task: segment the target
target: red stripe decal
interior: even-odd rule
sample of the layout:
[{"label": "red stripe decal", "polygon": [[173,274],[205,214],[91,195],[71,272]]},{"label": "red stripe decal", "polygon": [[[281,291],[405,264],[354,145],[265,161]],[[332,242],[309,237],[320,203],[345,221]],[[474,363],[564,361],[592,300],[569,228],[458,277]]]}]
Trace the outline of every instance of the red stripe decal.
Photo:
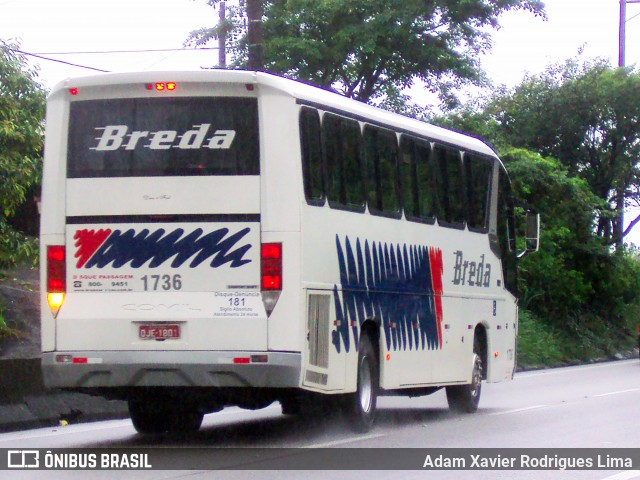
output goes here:
[{"label": "red stripe decal", "polygon": [[432,283],[434,294],[434,300],[436,312],[436,318],[438,337],[439,348],[442,348],[442,326],[443,312],[442,305],[443,283],[443,273],[444,269],[443,265],[442,250],[431,247],[429,250]]},{"label": "red stripe decal", "polygon": [[76,251],[74,257],[78,259],[76,264],[76,268],[82,268],[85,264],[97,250],[105,241],[111,233],[112,229],[106,229],[92,230],[84,229],[76,231],[74,236]]}]

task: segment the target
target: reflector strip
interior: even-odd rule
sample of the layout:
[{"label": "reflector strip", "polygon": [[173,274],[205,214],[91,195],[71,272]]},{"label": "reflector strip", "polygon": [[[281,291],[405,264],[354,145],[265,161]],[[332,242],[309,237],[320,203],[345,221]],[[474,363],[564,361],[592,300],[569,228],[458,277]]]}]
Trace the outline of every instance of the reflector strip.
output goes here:
[{"label": "reflector strip", "polygon": [[59,363],[72,363],[72,356],[70,355],[57,355],[56,358],[56,362]]}]

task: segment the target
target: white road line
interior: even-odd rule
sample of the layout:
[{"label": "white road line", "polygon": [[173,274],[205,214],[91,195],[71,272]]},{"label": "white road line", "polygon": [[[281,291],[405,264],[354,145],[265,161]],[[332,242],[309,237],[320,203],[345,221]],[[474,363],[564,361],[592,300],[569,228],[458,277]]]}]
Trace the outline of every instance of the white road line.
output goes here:
[{"label": "white road line", "polygon": [[640,391],[640,388],[633,388],[635,389],[631,389],[618,391],[604,393],[602,394],[592,395],[592,397],[602,397],[627,393],[636,392]]},{"label": "white road line", "polygon": [[[498,412],[487,414],[490,416],[496,416],[524,412],[552,406],[547,404],[542,404],[540,405],[535,405],[521,408]],[[589,395],[588,398],[592,398],[603,397],[628,393],[639,392],[640,388],[634,388],[630,389],[610,392],[603,393],[601,394]],[[567,405],[563,403],[562,405]]]},{"label": "white road line", "polygon": [[348,443],[358,442],[386,436],[386,434],[369,434],[371,435],[360,436],[343,439],[329,442],[319,443],[304,446],[301,448],[325,448],[343,444]]},{"label": "white road line", "polygon": [[553,374],[575,373],[577,371],[586,371],[596,369],[616,367],[625,366],[633,362],[637,362],[636,358],[628,360],[624,360],[612,362],[607,362],[599,364],[587,366],[578,366],[554,368],[548,368],[538,372],[533,371],[531,372],[522,372],[516,373],[516,377],[519,379],[533,378]]},{"label": "white road line", "polygon": [[[75,434],[80,433],[84,433],[96,430],[96,423],[88,424],[77,424],[65,426],[51,427],[45,427],[41,429],[33,430],[28,430],[20,432],[11,432],[4,434],[0,434],[0,443],[22,440],[29,440]],[[110,421],[101,421],[99,430],[125,428],[133,428],[130,420],[112,420]],[[111,426],[105,423],[113,423]]]},{"label": "white road line", "polygon": [[[119,419],[117,420],[110,420],[51,427],[44,427],[40,429],[35,429],[4,433],[0,434],[0,444],[18,441],[38,439],[68,435],[74,435],[78,433],[87,433],[95,430],[118,429],[130,429],[133,433],[134,430],[130,419]],[[216,416],[237,415],[245,414],[246,411],[237,407],[228,407],[222,411],[211,414]],[[280,406],[276,404],[262,409],[262,411],[280,411]]]},{"label": "white road line", "polygon": [[544,404],[540,405],[537,405],[510,410],[499,412],[490,413],[489,415],[492,416],[506,415],[509,414],[524,412],[537,409],[548,407],[550,405]]},{"label": "white road line", "polygon": [[601,480],[628,480],[640,478],[640,471],[638,470],[635,470],[631,471],[626,471],[616,474],[612,476],[606,477]]}]

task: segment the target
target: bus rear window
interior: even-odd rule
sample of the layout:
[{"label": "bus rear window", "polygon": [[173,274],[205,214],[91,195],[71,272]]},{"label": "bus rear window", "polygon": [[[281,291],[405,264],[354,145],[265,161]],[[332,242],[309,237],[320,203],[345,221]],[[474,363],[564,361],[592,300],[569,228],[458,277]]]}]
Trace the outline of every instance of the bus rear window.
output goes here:
[{"label": "bus rear window", "polygon": [[67,170],[69,178],[163,176],[242,175],[259,175],[258,116],[256,99],[239,98],[191,97],[189,98],[151,99],[130,98],[71,102],[70,109]]}]

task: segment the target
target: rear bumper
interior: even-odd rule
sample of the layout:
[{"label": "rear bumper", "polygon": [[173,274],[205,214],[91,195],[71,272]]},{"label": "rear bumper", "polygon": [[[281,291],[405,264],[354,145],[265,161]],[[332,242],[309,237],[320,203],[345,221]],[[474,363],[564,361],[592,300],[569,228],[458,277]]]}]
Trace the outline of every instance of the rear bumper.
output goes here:
[{"label": "rear bumper", "polygon": [[[142,351],[91,351],[89,352],[63,352],[43,353],[42,358],[42,368],[44,383],[47,388],[92,389],[140,387],[207,387],[296,388],[300,386],[301,354],[280,352],[212,351],[173,352],[169,351],[150,352]],[[235,364],[233,358],[251,358],[252,355],[267,356],[267,361]],[[62,363],[55,360],[61,355],[68,355],[84,363]]]}]

